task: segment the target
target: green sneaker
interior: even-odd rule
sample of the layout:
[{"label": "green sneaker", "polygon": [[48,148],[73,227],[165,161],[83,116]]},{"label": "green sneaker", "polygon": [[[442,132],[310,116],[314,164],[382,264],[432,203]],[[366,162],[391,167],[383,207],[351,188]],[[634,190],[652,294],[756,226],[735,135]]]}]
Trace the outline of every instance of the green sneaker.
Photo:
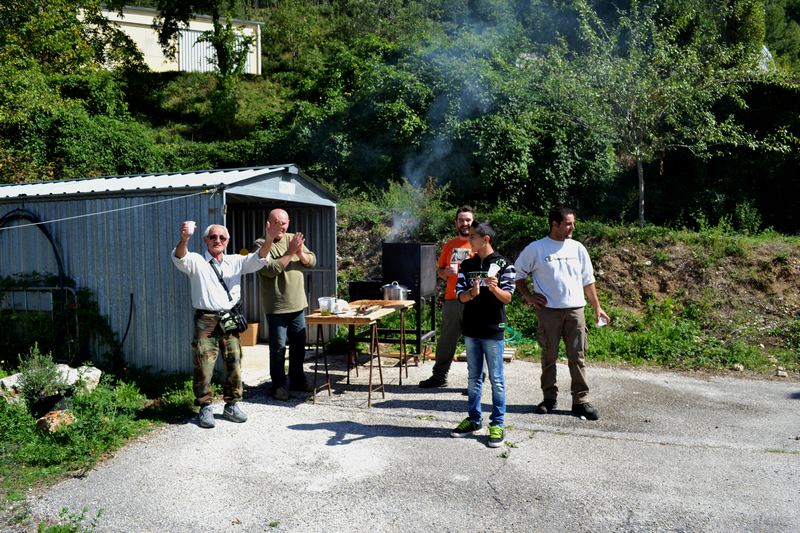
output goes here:
[{"label": "green sneaker", "polygon": [[500,426],[490,425],[489,427],[489,431],[488,446],[494,448],[502,446],[505,440],[505,433],[504,428]]},{"label": "green sneaker", "polygon": [[458,438],[473,434],[481,429],[481,425],[473,422],[468,418],[465,418],[456,428],[451,431],[450,435],[453,437]]}]

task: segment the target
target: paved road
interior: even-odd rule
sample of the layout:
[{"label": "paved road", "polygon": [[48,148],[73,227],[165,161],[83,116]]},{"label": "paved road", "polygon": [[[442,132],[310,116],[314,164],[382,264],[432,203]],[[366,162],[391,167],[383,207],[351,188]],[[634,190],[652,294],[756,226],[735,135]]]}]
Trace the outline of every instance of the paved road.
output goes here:
[{"label": "paved road", "polygon": [[[83,478],[66,480],[31,502],[35,520],[56,516],[61,508],[103,510],[97,531],[131,532],[376,531],[800,531],[800,382],[748,380],[607,368],[589,368],[592,399],[602,412],[599,422],[583,421],[569,415],[569,397],[562,396],[561,411],[547,416],[533,414],[530,407],[540,400],[538,364],[519,361],[508,362],[508,446],[500,450],[485,447],[486,434],[464,439],[449,438],[449,432],[465,415],[466,363],[456,363],[451,373],[451,387],[429,391],[415,385],[430,374],[431,363],[411,369],[409,378],[397,386],[397,368],[383,368],[388,390],[366,409],[365,371],[346,388],[339,364],[334,396],[320,395],[315,405],[299,399],[276,403],[265,395],[263,369],[252,363],[264,360],[258,347],[251,349],[245,407],[251,419],[241,426],[218,418],[215,430],[205,430],[192,423],[173,425],[129,446]],[[559,366],[560,390],[569,390],[567,367]]]}]

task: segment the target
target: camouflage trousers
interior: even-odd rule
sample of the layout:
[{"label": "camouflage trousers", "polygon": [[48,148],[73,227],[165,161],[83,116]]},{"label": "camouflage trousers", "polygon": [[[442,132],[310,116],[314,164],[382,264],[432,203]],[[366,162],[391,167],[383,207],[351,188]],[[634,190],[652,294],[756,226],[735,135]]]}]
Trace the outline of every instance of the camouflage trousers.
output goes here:
[{"label": "camouflage trousers", "polygon": [[243,387],[241,375],[241,362],[242,354],[238,332],[224,333],[219,325],[219,318],[218,314],[197,311],[194,316],[195,327],[192,345],[194,370],[193,381],[193,389],[195,396],[195,405],[202,406],[210,404],[212,400],[211,382],[216,361],[221,352],[223,357],[224,377],[223,395],[225,402],[236,402],[242,399]]}]

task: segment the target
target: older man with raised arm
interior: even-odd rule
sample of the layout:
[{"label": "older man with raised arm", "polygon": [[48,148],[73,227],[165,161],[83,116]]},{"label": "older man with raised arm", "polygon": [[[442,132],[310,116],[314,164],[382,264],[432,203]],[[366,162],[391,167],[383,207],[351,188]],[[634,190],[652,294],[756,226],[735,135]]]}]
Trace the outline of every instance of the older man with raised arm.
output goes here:
[{"label": "older man with raised arm", "polygon": [[[552,412],[556,406],[558,393],[556,367],[560,341],[564,339],[571,379],[572,414],[590,420],[597,420],[599,416],[597,409],[588,402],[589,387],[586,380],[585,356],[588,346],[588,332],[585,321],[584,308],[588,299],[594,310],[595,319],[598,324],[608,323],[609,317],[600,305],[596,290],[592,264],[586,248],[571,237],[575,228],[575,215],[573,210],[560,206],[551,209],[548,219],[549,235],[531,243],[522,251],[515,264],[516,274],[516,286],[525,303],[535,308],[538,322],[537,339],[541,347],[541,385],[544,400],[535,407],[536,413],[545,414]],[[529,288],[527,278],[532,278],[533,292]]]},{"label": "older man with raised arm", "polygon": [[241,275],[258,271],[267,264],[268,247],[261,247],[258,251],[245,256],[224,254],[230,237],[227,228],[221,225],[209,225],[202,236],[207,249],[203,254],[188,251],[187,246],[193,232],[194,223],[184,222],[181,228],[181,238],[172,253],[172,261],[176,268],[189,276],[190,281],[192,305],[194,309],[194,337],[192,345],[194,369],[193,386],[196,405],[200,406],[199,425],[205,428],[214,428],[215,422],[212,406],[212,390],[210,384],[216,360],[221,352],[223,357],[225,374],[223,390],[224,401],[223,418],[240,424],[248,418],[237,403],[242,399],[243,389],[240,366],[242,356],[238,331],[224,331],[221,322],[224,314],[238,304],[241,297]]}]

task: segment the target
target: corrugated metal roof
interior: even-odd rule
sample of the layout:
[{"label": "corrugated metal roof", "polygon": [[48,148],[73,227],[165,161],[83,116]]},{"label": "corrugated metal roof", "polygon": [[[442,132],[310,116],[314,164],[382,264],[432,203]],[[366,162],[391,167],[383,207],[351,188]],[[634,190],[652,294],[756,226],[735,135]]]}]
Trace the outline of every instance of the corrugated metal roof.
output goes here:
[{"label": "corrugated metal roof", "polygon": [[39,197],[90,194],[124,191],[144,191],[185,190],[200,189],[222,185],[229,186],[272,173],[284,171],[293,174],[298,174],[299,170],[295,165],[283,165],[173,173],[145,174],[117,176],[72,180],[6,185],[0,185],[0,198]]}]

